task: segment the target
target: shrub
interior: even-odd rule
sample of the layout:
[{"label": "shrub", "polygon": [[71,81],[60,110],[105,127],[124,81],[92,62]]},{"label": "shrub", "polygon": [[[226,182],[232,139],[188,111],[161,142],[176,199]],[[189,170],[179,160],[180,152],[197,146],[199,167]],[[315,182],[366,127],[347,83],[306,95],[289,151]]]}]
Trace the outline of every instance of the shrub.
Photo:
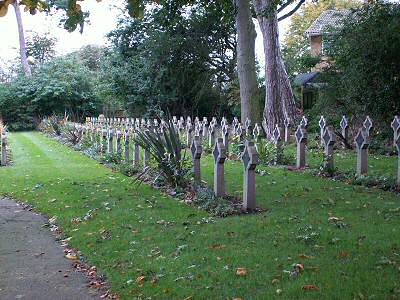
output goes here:
[{"label": "shrub", "polygon": [[161,132],[160,128],[148,129],[139,130],[134,138],[135,142],[139,144],[144,150],[149,152],[151,157],[156,161],[156,167],[149,166],[144,172],[148,172],[152,171],[163,177],[166,183],[174,187],[186,187],[188,180],[188,174],[190,170],[190,163],[186,156],[186,150],[183,149],[179,136],[172,123],[167,119],[163,127],[163,131]]}]

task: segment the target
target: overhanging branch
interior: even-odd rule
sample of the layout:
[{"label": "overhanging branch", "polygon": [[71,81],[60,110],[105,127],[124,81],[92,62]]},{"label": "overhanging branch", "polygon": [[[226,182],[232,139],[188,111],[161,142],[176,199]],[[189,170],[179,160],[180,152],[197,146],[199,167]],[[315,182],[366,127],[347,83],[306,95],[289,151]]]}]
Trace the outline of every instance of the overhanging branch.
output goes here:
[{"label": "overhanging branch", "polygon": [[306,0],[300,0],[297,4],[292,10],[278,18],[278,22],[283,20],[292,15],[298,10],[305,1]]}]

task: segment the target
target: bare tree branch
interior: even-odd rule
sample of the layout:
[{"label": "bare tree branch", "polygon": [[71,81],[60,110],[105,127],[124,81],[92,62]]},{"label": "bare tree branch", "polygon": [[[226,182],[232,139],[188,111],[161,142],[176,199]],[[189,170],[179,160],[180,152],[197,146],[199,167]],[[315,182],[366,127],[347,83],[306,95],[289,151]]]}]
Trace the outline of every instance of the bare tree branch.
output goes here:
[{"label": "bare tree branch", "polygon": [[292,15],[300,8],[305,1],[306,0],[300,0],[299,2],[292,10],[278,18],[278,22],[283,20]]}]

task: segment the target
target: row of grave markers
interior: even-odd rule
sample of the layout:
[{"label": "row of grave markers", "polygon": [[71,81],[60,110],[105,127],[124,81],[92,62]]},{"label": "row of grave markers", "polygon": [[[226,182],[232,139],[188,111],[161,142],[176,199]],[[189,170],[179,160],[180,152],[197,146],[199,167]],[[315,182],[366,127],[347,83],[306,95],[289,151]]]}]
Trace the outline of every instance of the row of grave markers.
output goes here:
[{"label": "row of grave markers", "polygon": [[[189,117],[186,121],[182,117],[178,120],[175,116],[172,121],[182,139],[186,136],[186,146],[191,148],[192,156],[194,181],[201,182],[200,160],[202,153],[202,139],[207,138],[209,146],[213,146],[214,166],[214,192],[217,197],[225,194],[224,166],[229,143],[229,133],[237,136],[242,140],[243,134],[242,126],[236,117],[230,127],[224,117],[219,128],[214,117],[207,128],[208,121],[204,117],[202,122],[196,117],[194,127]],[[87,126],[77,126],[96,143],[100,143],[101,152],[112,154],[114,150],[114,136],[115,138],[115,152],[119,153],[123,152],[123,157],[126,162],[130,161],[129,146],[130,136],[134,135],[136,131],[144,128],[163,131],[164,121],[139,119],[107,119],[99,117],[87,119]],[[255,170],[258,163],[258,153],[253,141],[246,140],[245,149],[241,156],[244,166],[243,209],[255,209]],[[368,165],[368,155],[369,139],[373,126],[372,120],[367,117],[355,138],[357,153],[357,175],[367,175]],[[322,116],[319,123],[321,131],[321,141],[325,149],[325,166],[333,169],[334,164],[333,157],[333,151],[336,138],[333,128],[327,125],[326,119]],[[306,167],[306,153],[308,120],[303,116],[295,133],[297,146],[296,165],[299,169]],[[246,120],[244,128],[247,136],[252,136],[255,140],[259,139],[261,129],[257,123],[252,131],[250,121]],[[396,116],[391,124],[394,131],[395,145],[400,151],[400,119]],[[134,143],[133,152],[133,162],[135,166],[139,166],[140,146]],[[348,123],[344,116],[340,123],[343,137],[347,139],[348,131]],[[281,142],[280,129],[276,126],[272,137],[275,144],[279,147]],[[145,150],[143,160],[143,165],[145,168],[150,155]],[[285,126],[285,141],[289,139],[289,125]],[[400,157],[399,155],[398,172],[398,183],[400,183]],[[100,132],[100,140],[95,137]],[[123,147],[120,145],[123,139]],[[115,132],[112,126],[116,127]]]},{"label": "row of grave markers", "polygon": [[[106,153],[110,154],[117,153],[121,153],[126,162],[130,162],[129,145],[129,137],[135,135],[136,131],[144,129],[161,130],[163,126],[153,126],[147,122],[143,122],[138,126],[134,128],[125,128],[122,133],[118,128],[115,132],[112,128],[106,129],[104,127],[95,129],[77,124],[76,128],[83,136],[83,138],[87,138],[99,146],[101,153]],[[227,156],[227,147],[228,143],[226,130],[227,126],[222,126],[222,138],[213,134],[213,129],[216,129],[216,120],[211,122],[210,126],[212,129],[208,129],[209,143],[213,143],[214,169],[214,193],[216,197],[223,197],[225,193],[224,163]],[[255,170],[258,163],[258,154],[254,142],[247,140],[245,146],[242,156],[244,167],[243,210],[256,210],[256,195]],[[190,149],[192,154],[193,170],[193,176],[195,183],[201,183],[201,174],[200,161],[203,150],[202,142],[203,132],[197,129],[192,137],[188,129],[186,133],[186,146],[190,145]],[[133,149],[133,163],[136,167],[139,163],[140,146],[135,143]],[[144,150],[143,167],[146,167],[146,163],[149,158],[149,154]],[[183,132],[179,130],[178,124],[178,131],[183,138]],[[125,146],[121,147],[122,138]],[[88,122],[92,124],[97,123]]]}]

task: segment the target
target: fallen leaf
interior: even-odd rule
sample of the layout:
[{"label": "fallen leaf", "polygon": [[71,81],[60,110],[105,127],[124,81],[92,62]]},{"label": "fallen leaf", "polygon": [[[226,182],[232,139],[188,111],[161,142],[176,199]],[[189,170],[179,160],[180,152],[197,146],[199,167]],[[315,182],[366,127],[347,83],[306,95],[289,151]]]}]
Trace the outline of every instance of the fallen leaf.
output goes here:
[{"label": "fallen leaf", "polygon": [[247,275],[247,271],[246,268],[240,267],[236,269],[236,275],[240,276],[244,276]]},{"label": "fallen leaf", "polygon": [[65,255],[66,258],[70,260],[77,260],[78,259],[76,255],[72,254],[69,254]]},{"label": "fallen leaf", "polygon": [[137,282],[139,286],[142,286],[144,279],[145,281],[145,276],[139,276],[138,278],[137,276],[136,282]]},{"label": "fallen leaf", "polygon": [[222,244],[214,244],[209,247],[212,249],[217,249],[215,250],[222,249],[226,248],[226,245]]},{"label": "fallen leaf", "polygon": [[301,288],[304,290],[319,290],[320,288],[318,286],[314,285],[305,285]]}]

